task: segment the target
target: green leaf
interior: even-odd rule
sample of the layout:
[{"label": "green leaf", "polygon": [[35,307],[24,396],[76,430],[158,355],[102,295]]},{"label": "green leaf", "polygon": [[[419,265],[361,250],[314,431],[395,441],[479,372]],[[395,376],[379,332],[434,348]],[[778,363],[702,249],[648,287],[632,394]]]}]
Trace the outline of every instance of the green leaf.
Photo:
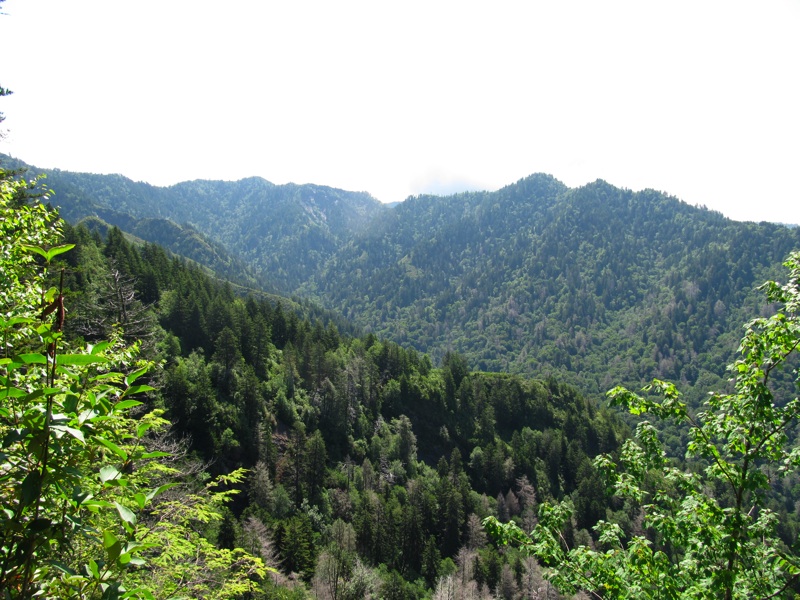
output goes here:
[{"label": "green leaf", "polygon": [[150,368],[146,366],[135,371],[126,376],[124,381],[126,386],[130,386],[137,379],[146,373]]},{"label": "green leaf", "polygon": [[21,397],[26,395],[26,392],[17,388],[11,387],[7,388],[0,389],[0,400],[8,397],[15,398]]},{"label": "green leaf", "polygon": [[147,500],[151,500],[168,489],[169,489],[178,485],[177,483],[169,483],[160,486],[154,489],[147,493]]},{"label": "green leaf", "polygon": [[37,399],[43,397],[52,396],[58,394],[62,392],[62,390],[55,388],[38,388],[33,391],[25,396],[25,400],[29,402],[35,401]]},{"label": "green leaf", "polygon": [[120,556],[122,549],[122,542],[109,530],[104,530],[103,535],[103,545],[106,550],[109,562],[115,562]]},{"label": "green leaf", "polygon": [[92,498],[87,500],[82,503],[82,506],[92,509],[103,508],[113,508],[113,504],[109,502]]},{"label": "green leaf", "polygon": [[118,477],[120,473],[118,469],[113,466],[108,465],[101,468],[99,472],[100,479],[101,483],[106,483]]},{"label": "green leaf", "polygon": [[87,349],[91,355],[96,355],[102,352],[112,345],[107,341],[103,341],[95,345],[90,345],[92,344],[87,345]]},{"label": "green leaf", "polygon": [[0,319],[1,323],[0,326],[4,327],[8,326],[12,326],[22,324],[30,324],[35,322],[35,319],[27,317],[13,317],[7,320]]},{"label": "green leaf", "polygon": [[99,568],[97,562],[91,559],[87,565],[86,565],[89,576],[90,575],[95,579],[99,580],[100,578]]},{"label": "green leaf", "polygon": [[128,461],[128,453],[123,449],[113,442],[109,440],[99,436],[93,436],[93,440],[99,443],[110,450],[123,461]]},{"label": "green leaf", "polygon": [[41,492],[41,473],[37,470],[29,472],[23,481],[21,487],[21,502],[23,506],[30,506],[38,498]]},{"label": "green leaf", "polygon": [[136,386],[133,386],[125,390],[123,396],[133,395],[139,393],[150,391],[154,391],[156,389],[147,385],[140,385]]},{"label": "green leaf", "polygon": [[50,564],[57,569],[62,572],[69,576],[73,576],[77,573],[65,564],[58,561],[52,561]]},{"label": "green leaf", "polygon": [[77,410],[80,399],[77,395],[70,394],[64,399],[63,405],[65,412],[69,414],[74,414]]},{"label": "green leaf", "polygon": [[52,425],[51,428],[52,430],[67,433],[80,441],[80,442],[85,443],[85,439],[82,431],[71,427],[59,425]]},{"label": "green leaf", "polygon": [[72,500],[79,506],[94,497],[91,492],[85,491],[79,487],[75,487],[72,494]]},{"label": "green leaf", "polygon": [[20,362],[23,364],[47,364],[47,358],[45,355],[37,353],[28,353],[24,354],[21,354],[14,357],[15,362]]},{"label": "green leaf", "polygon": [[[155,596],[148,590],[141,588],[135,588],[126,592],[122,597],[126,599],[128,598],[140,600],[155,600]],[[140,559],[131,559],[131,564],[139,565],[143,565],[146,563]]]},{"label": "green leaf", "polygon": [[116,403],[113,407],[115,411],[120,411],[137,406],[142,404],[142,402],[136,400],[132,400],[123,400]]},{"label": "green leaf", "polygon": [[102,356],[82,354],[66,354],[62,355],[58,355],[57,360],[58,364],[63,365],[69,365],[82,366],[99,363],[107,363],[108,359]]},{"label": "green leaf", "polygon": [[118,542],[118,538],[116,536],[112,531],[108,530],[104,530],[103,535],[103,542],[104,548],[108,549]]},{"label": "green leaf", "polygon": [[30,245],[26,244],[21,244],[20,247],[26,251],[35,253],[39,255],[48,260],[47,253],[45,250],[37,246]]},{"label": "green leaf", "polygon": [[66,244],[58,246],[52,248],[46,252],[45,257],[48,262],[53,258],[70,250],[74,248],[76,244]]},{"label": "green leaf", "polygon": [[89,381],[95,382],[110,380],[112,383],[120,380],[122,374],[115,372],[108,373],[101,373],[91,378]]},{"label": "green leaf", "polygon": [[138,458],[142,459],[157,458],[163,457],[170,456],[170,452],[158,451],[153,451],[151,452],[142,453]]},{"label": "green leaf", "polygon": [[147,422],[141,422],[137,427],[137,437],[140,438],[152,427],[152,424]]},{"label": "green leaf", "polygon": [[119,600],[120,585],[119,583],[115,583],[106,587],[105,587],[102,595],[100,600]]},{"label": "green leaf", "polygon": [[51,526],[51,522],[50,519],[44,518],[38,518],[28,523],[27,527],[25,528],[29,531],[38,533],[45,530]]},{"label": "green leaf", "polygon": [[126,507],[122,505],[115,501],[114,504],[121,518],[126,522],[134,526],[136,522],[136,517],[135,513]]}]

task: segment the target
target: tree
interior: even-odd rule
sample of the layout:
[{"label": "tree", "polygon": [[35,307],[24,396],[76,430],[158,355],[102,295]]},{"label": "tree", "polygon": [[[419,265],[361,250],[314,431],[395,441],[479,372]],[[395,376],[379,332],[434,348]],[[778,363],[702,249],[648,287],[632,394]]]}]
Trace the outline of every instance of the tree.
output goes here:
[{"label": "tree", "polygon": [[305,445],[306,473],[305,471],[306,483],[309,498],[317,504],[324,483],[327,458],[327,452],[324,440],[319,430],[316,430],[307,440]]},{"label": "tree", "polygon": [[281,557],[281,567],[286,574],[296,573],[308,578],[312,575],[315,562],[315,554],[313,542],[313,533],[310,521],[306,515],[301,514],[282,521],[277,527],[275,533],[275,541]]},{"label": "tree", "polygon": [[600,548],[567,548],[561,533],[572,517],[571,502],[540,506],[539,522],[529,536],[512,523],[503,525],[494,518],[485,519],[485,527],[502,543],[514,542],[550,567],[548,577],[567,594],[583,589],[600,598],[764,598],[787,597],[800,579],[800,557],[776,535],[777,515],[765,505],[773,482],[800,467],[800,451],[794,429],[800,415],[800,400],[775,396],[775,382],[784,367],[790,370],[796,394],[800,376],[797,366],[800,343],[800,252],[793,252],[784,264],[790,270],[787,284],[768,282],[761,287],[776,313],[748,322],[739,350],[741,357],[730,366],[732,391],[711,393],[702,411],[693,415],[672,384],[657,380],[645,388],[644,398],[618,386],[608,393],[613,403],[626,407],[634,415],[650,414],[660,419],[674,419],[691,431],[685,455],[703,468],[679,468],[667,458],[654,426],[645,419],[638,424],[635,437],[624,444],[620,457],[621,469],[605,454],[594,461],[616,495],[644,512],[644,524],[653,534],[626,536],[618,524],[601,521],[595,527]]},{"label": "tree", "polygon": [[347,589],[357,558],[355,532],[353,526],[338,519],[331,526],[328,533],[329,543],[319,558],[314,579],[314,587],[317,592],[317,597],[333,600],[340,600],[348,595]]}]

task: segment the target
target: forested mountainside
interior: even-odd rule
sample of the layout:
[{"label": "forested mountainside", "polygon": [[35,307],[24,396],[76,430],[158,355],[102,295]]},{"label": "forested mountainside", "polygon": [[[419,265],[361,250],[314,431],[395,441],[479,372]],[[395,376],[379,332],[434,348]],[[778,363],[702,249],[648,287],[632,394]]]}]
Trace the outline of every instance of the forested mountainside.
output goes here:
[{"label": "forested mountainside", "polygon": [[[796,452],[770,472],[785,430],[793,436],[799,404],[780,395],[795,363],[782,375],[774,367],[797,349],[797,291],[771,286],[772,307],[752,298],[743,283],[773,273],[772,259],[794,240],[786,227],[733,223],[654,192],[631,193],[600,182],[572,191],[547,176],[534,176],[497,193],[413,199],[341,246],[341,257],[355,251],[374,277],[352,272],[355,286],[373,283],[381,291],[382,263],[418,274],[428,298],[441,293],[429,274],[437,271],[445,289],[472,272],[470,292],[494,297],[509,286],[489,271],[530,277],[510,288],[533,309],[554,294],[559,312],[548,318],[576,335],[597,324],[613,329],[624,314],[662,315],[664,333],[677,329],[681,341],[712,343],[725,355],[730,315],[743,310],[775,316],[765,338],[753,337],[758,359],[736,367],[749,378],[740,405],[765,400],[761,463],[731,462],[743,471],[741,494],[730,494],[737,477],[721,467],[720,486],[707,488],[700,479],[709,458],[720,457],[716,439],[738,415],[738,405],[712,419],[706,454],[688,453],[667,463],[658,440],[686,448],[687,428],[636,429],[650,457],[641,462],[618,415],[552,373],[535,377],[473,370],[468,357],[451,350],[434,363],[428,355],[377,336],[346,333],[335,316],[311,305],[246,291],[212,278],[206,270],[98,221],[63,226],[65,246],[48,243],[46,210],[2,178],[3,275],[7,286],[0,323],[6,343],[0,366],[5,403],[0,414],[4,471],[0,584],[19,598],[39,584],[61,589],[103,591],[102,597],[154,598],[182,593],[199,597],[334,598],[557,597],[541,576],[559,564],[538,562],[524,551],[488,544],[481,519],[496,527],[551,528],[556,542],[547,556],[564,556],[563,549],[605,547],[613,536],[657,548],[657,565],[683,560],[695,534],[677,530],[679,546],[662,545],[642,516],[642,501],[652,493],[672,507],[692,488],[678,518],[719,517],[734,506],[740,522],[758,518],[735,556],[772,555],[763,588],[786,595],[797,586],[791,548],[798,534]],[[722,371],[703,348],[680,366],[685,385],[692,365],[706,381]],[[671,387],[663,405],[627,396],[636,415],[647,409],[665,416],[684,414]],[[676,340],[639,338],[641,321],[617,335],[667,352]],[[309,287],[323,298],[338,255]],[[39,291],[23,278],[44,267],[50,275]],[[581,568],[565,590],[591,589]],[[738,429],[725,447],[750,451]],[[616,459],[634,469],[631,478],[617,477]],[[710,555],[697,564],[723,564],[730,557]],[[771,415],[773,389],[785,417]],[[111,360],[128,367],[126,373],[107,372]],[[609,472],[617,478],[613,493],[603,482]],[[538,212],[527,230],[523,218],[533,209]],[[572,376],[589,383],[599,371]],[[402,211],[425,217],[412,225]],[[712,308],[709,289],[721,293]],[[169,434],[148,434],[169,424]]]},{"label": "forested mountainside", "polygon": [[654,190],[635,193],[599,181],[578,189],[568,189],[547,175],[535,175],[494,193],[468,193],[446,198],[424,197],[408,199],[365,235],[352,240],[308,287],[321,301],[375,332],[430,353],[435,360],[449,349],[458,349],[479,369],[528,373],[556,373],[589,392],[605,392],[614,381],[639,382],[656,376],[693,385],[699,380],[716,385],[739,342],[739,327],[760,297],[753,291],[800,242],[800,230],[777,225],[733,222],[718,213],[693,207]]},{"label": "forested mountainside", "polygon": [[[573,190],[547,175],[533,175],[496,192],[468,193],[446,197],[416,196],[390,209],[367,196],[316,186],[275,186],[257,178],[233,183],[198,181],[161,189],[121,178],[50,171],[47,181],[68,221],[95,215],[180,252],[174,228],[191,227],[223,247],[233,258],[214,261],[201,252],[187,255],[207,265],[235,265],[243,259],[270,289],[311,298],[368,331],[429,354],[436,365],[448,351],[459,351],[475,369],[536,375],[552,374],[599,398],[614,382],[637,383],[656,377],[679,381],[695,400],[720,383],[738,342],[741,323],[761,309],[755,287],[774,274],[791,249],[800,247],[800,229],[765,223],[741,223],[652,190],[633,193],[601,181]],[[144,235],[143,219],[165,217],[184,225],[163,226],[157,235]]]},{"label": "forested mountainside", "polygon": [[268,597],[305,597],[307,586],[323,598],[334,567],[353,598],[372,592],[384,597],[421,598],[429,594],[457,568],[468,569],[461,585],[490,591],[502,584],[511,592],[525,583],[546,589],[538,563],[515,552],[501,553],[487,542],[479,521],[489,515],[533,521],[538,502],[571,496],[578,508],[572,536],[588,540],[590,527],[609,510],[627,523],[624,507],[609,504],[590,459],[600,452],[616,451],[627,430],[617,418],[556,379],[538,380],[472,371],[462,356],[448,353],[439,369],[426,356],[373,336],[353,337],[342,334],[333,323],[312,317],[283,300],[240,296],[196,267],[170,256],[155,244],[133,245],[115,228],[103,239],[83,226],[65,226],[65,241],[77,246],[63,257],[67,288],[65,333],[94,342],[110,335],[118,323],[127,338],[141,340],[145,354],[164,366],[151,377],[158,390],[148,401],[149,408],[163,407],[177,437],[184,440],[212,474],[225,474],[244,466],[252,472],[220,526],[206,532],[221,547],[245,547],[269,560],[280,571]]},{"label": "forested mountainside", "polygon": [[[16,168],[28,167],[28,177],[42,173],[47,174],[47,186],[54,191],[53,201],[64,219],[73,224],[84,218],[96,216],[110,224],[189,257],[216,270],[220,263],[241,279],[241,266],[234,272],[227,263],[245,261],[251,278],[255,276],[261,286],[289,295],[321,269],[332,254],[353,237],[378,214],[389,210],[365,192],[349,192],[319,185],[277,185],[256,177],[233,182],[207,181],[184,182],[170,187],[158,187],[128,179],[120,175],[97,175],[38,169],[0,155],[4,164]],[[205,247],[186,255],[187,243],[176,240],[176,236],[185,239],[195,232],[221,246],[236,259],[208,257]],[[164,220],[175,222],[168,226]],[[199,246],[203,239],[195,240]]]}]

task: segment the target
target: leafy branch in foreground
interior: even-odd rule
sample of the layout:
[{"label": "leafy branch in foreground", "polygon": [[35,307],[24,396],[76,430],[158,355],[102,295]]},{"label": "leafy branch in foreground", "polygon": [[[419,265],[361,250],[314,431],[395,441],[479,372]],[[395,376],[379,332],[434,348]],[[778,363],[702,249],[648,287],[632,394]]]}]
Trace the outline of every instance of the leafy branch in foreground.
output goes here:
[{"label": "leafy branch in foreground", "polygon": [[762,286],[768,301],[778,306],[774,315],[748,322],[739,350],[741,357],[728,368],[732,374],[732,393],[711,393],[702,412],[692,416],[674,385],[656,380],[646,388],[644,397],[617,386],[608,393],[612,403],[626,407],[634,415],[652,415],[659,419],[673,419],[689,428],[690,436],[685,457],[706,466],[699,472],[679,469],[668,461],[654,426],[645,419],[638,424],[635,437],[624,444],[618,465],[606,454],[594,459],[614,495],[643,511],[647,535],[626,536],[619,525],[601,520],[595,528],[599,548],[569,547],[562,533],[572,516],[571,502],[540,506],[539,522],[529,535],[513,523],[502,523],[491,516],[483,522],[488,532],[501,544],[516,544],[525,552],[536,556],[549,567],[549,579],[568,594],[582,589],[599,598],[764,598],[793,597],[792,587],[800,580],[800,557],[776,535],[777,515],[765,506],[773,476],[783,477],[800,467],[800,452],[793,430],[800,413],[800,398],[788,400],[774,397],[770,379],[779,367],[791,368],[796,392],[800,377],[796,364],[800,339],[800,252],[793,252],[784,264],[790,270],[787,284],[769,282]]}]

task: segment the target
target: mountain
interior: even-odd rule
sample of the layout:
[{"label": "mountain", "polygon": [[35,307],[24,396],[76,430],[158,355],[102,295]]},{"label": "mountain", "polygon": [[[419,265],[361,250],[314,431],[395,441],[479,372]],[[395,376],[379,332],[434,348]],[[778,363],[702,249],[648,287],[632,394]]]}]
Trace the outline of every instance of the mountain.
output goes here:
[{"label": "mountain", "polygon": [[266,277],[284,292],[291,293],[321,269],[332,255],[347,241],[351,239],[379,214],[387,210],[381,203],[365,193],[348,192],[324,186],[287,184],[275,185],[258,177],[234,182],[193,181],[166,188],[172,205],[170,217],[180,222],[186,222],[209,234],[251,264],[256,271]]},{"label": "mountain", "polygon": [[283,293],[304,296],[340,313],[362,328],[427,353],[438,363],[449,350],[461,352],[475,369],[542,375],[554,374],[591,394],[601,394],[618,381],[631,385],[657,377],[679,381],[697,397],[726,378],[724,370],[738,344],[740,323],[760,308],[756,286],[773,275],[790,250],[800,247],[800,229],[765,223],[741,223],[654,190],[633,192],[599,181],[573,190],[549,175],[535,174],[497,191],[413,197],[390,209],[367,195],[313,185],[275,185],[257,177],[234,182],[192,181],[161,189],[124,178],[49,171],[47,182],[67,219],[94,213],[119,224],[129,214],[135,230],[142,219],[169,219],[216,242]]},{"label": "mountain", "polygon": [[[62,217],[72,223],[95,216],[130,233],[136,228],[153,229],[154,223],[142,224],[141,219],[156,219],[161,225],[162,238],[143,237],[173,250],[183,244],[173,236],[183,237],[201,234],[247,264],[266,287],[289,295],[321,269],[334,252],[351,239],[378,215],[390,210],[368,194],[361,192],[349,192],[319,185],[276,185],[257,177],[231,182],[197,180],[163,188],[133,181],[120,175],[101,175],[38,169],[0,154],[0,163],[11,168],[28,168],[27,176],[46,175],[46,184],[53,192],[53,203],[58,206]],[[204,262],[204,255],[189,257],[215,270],[218,261]],[[175,225],[167,226],[165,220],[171,220]],[[162,230],[171,227],[172,232]]]},{"label": "mountain", "polygon": [[467,193],[443,198],[427,196],[409,199],[334,256],[325,269],[302,289],[375,333],[415,347],[437,359],[450,349],[462,352],[478,369],[538,374],[555,373],[588,392],[602,393],[618,380],[633,384],[659,376],[689,384],[717,384],[739,341],[738,325],[746,318],[743,309],[758,298],[754,288],[771,275],[790,250],[800,247],[800,231],[777,225],[734,222],[713,211],[695,207],[651,189],[636,193],[600,181],[572,190],[547,175],[535,175],[495,192]]}]

